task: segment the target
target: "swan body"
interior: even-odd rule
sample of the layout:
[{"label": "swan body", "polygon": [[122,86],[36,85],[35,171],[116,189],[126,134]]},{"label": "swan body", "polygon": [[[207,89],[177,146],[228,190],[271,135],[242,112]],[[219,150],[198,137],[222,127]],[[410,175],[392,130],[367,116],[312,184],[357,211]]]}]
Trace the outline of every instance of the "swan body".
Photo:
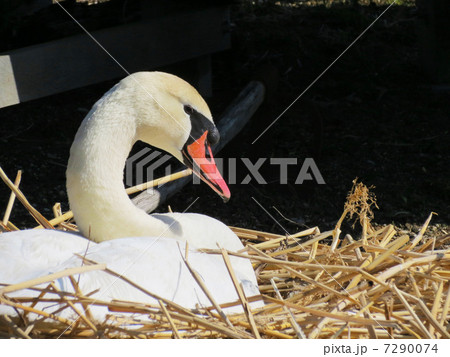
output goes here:
[{"label": "swan body", "polygon": [[[98,263],[106,263],[107,267],[153,293],[189,308],[211,305],[182,260],[187,242],[189,248],[188,261],[200,275],[218,303],[234,301],[238,298],[228,272],[221,256],[202,253],[197,249],[222,247],[233,252],[244,248],[238,237],[221,222],[207,216],[189,213],[147,214],[132,204],[125,191],[123,183],[123,171],[126,159],[134,143],[141,140],[168,152],[187,165],[224,199],[229,199],[229,191],[215,165],[210,146],[219,140],[219,136],[207,105],[199,94],[187,83],[177,77],[162,72],[140,72],[125,78],[104,95],[93,107],[80,126],[72,145],[66,174],[69,202],[82,236],[54,230],[29,230],[0,234],[0,284],[13,284],[81,265],[80,255]],[[154,299],[104,271],[90,271],[80,275],[80,288],[84,294],[98,289],[94,296],[102,301],[125,300],[155,304]],[[259,294],[255,274],[248,259],[231,257],[232,266],[247,296]],[[97,306],[92,309],[96,320],[103,320],[111,312]],[[64,292],[73,289],[68,278],[60,278],[56,283]],[[34,290],[23,290],[7,294],[7,297],[38,295]],[[6,305],[0,305],[0,313],[15,315],[16,311]],[[54,305],[39,303],[44,308],[58,310]]]},{"label": "swan body", "polygon": [[[185,253],[185,243],[177,239],[160,239],[156,237],[136,237],[115,239],[97,244],[77,235],[56,231],[50,233],[43,231],[28,231],[29,235],[23,235],[18,232],[8,234],[0,240],[0,249],[2,257],[11,257],[0,261],[0,271],[10,271],[11,263],[18,267],[10,276],[2,276],[2,283],[11,284],[32,279],[82,265],[82,261],[75,253],[92,261],[105,263],[109,269],[120,274],[153,294],[170,300],[183,306],[192,308],[210,306],[210,302],[199,285],[195,281],[183,260]],[[95,291],[90,297],[99,301],[110,301],[114,299],[152,304],[158,303],[155,299],[120,279],[102,270],[96,270],[73,276],[78,282],[80,290],[86,294]],[[211,294],[219,303],[236,301],[238,297],[221,257],[203,253],[191,248],[187,258],[191,266],[202,278]],[[254,272],[243,258],[231,257],[232,264],[247,296],[258,295],[259,291],[254,281]],[[110,313],[105,306],[90,306],[92,317],[98,321],[105,321]],[[62,291],[75,292],[68,276],[55,281],[56,287]],[[54,313],[61,307],[53,303],[41,302],[34,307],[49,313]],[[9,298],[24,296],[29,297],[38,296],[39,291],[21,290],[13,293],[8,293]],[[7,305],[0,305],[0,314],[16,315],[14,309]],[[66,309],[57,315],[66,318],[77,318],[76,313],[70,309]],[[229,312],[240,311],[238,307],[227,311]],[[57,297],[57,295],[47,294],[46,298]],[[44,288],[48,283],[40,285]]]}]

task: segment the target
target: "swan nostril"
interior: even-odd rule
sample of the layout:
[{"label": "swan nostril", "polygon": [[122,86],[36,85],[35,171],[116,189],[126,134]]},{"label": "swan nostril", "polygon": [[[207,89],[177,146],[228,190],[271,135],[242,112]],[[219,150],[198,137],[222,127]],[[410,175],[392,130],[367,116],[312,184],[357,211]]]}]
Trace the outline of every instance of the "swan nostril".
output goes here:
[{"label": "swan nostril", "polygon": [[209,151],[208,148],[209,147],[206,147],[207,144],[205,143],[205,158],[209,160],[211,160],[211,156]]},{"label": "swan nostril", "polygon": [[214,127],[208,131],[207,139],[210,145],[214,145],[218,143],[220,139],[220,134],[217,128],[215,127]]}]

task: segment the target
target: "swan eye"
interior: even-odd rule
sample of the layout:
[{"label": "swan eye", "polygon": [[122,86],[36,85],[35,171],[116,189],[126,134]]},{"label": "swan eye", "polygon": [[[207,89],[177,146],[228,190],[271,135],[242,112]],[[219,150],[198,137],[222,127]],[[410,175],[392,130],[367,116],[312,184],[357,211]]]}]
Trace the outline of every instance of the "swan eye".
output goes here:
[{"label": "swan eye", "polygon": [[185,105],[184,107],[184,111],[189,115],[192,115],[194,113],[194,109],[189,105]]}]

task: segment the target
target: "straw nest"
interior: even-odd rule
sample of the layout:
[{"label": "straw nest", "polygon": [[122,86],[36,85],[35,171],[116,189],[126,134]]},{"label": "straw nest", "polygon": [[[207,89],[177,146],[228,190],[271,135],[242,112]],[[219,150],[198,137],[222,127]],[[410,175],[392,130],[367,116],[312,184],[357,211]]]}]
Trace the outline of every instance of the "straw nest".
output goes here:
[{"label": "straw nest", "polygon": [[[246,247],[243,251],[235,253],[218,250],[204,250],[208,254],[221,254],[227,263],[229,255],[248,257],[253,264],[258,280],[261,296],[247,298],[242,292],[239,285],[235,285],[240,300],[225,305],[189,310],[163,299],[152,305],[126,301],[99,301],[89,297],[89,292],[79,291],[73,278],[75,293],[60,292],[53,281],[62,276],[70,276],[94,269],[103,269],[113,275],[104,265],[86,261],[84,266],[18,284],[0,287],[0,303],[15,307],[21,318],[0,315],[0,337],[39,338],[55,337],[78,338],[110,337],[115,338],[449,338],[450,274],[450,235],[424,238],[432,213],[416,236],[411,238],[390,225],[375,229],[371,223],[373,216],[371,208],[376,204],[375,198],[368,188],[355,181],[344,208],[344,212],[333,230],[322,232],[316,227],[290,235],[280,235],[234,227],[230,227],[243,241]],[[72,213],[62,214],[56,205],[54,219],[48,221],[31,206],[18,188],[20,174],[13,184],[0,169],[0,175],[12,190],[11,198],[3,221],[0,226],[4,232],[17,229],[8,219],[15,196],[23,203],[41,226],[76,231],[76,226],[69,222]],[[46,299],[46,293],[57,293],[61,298],[54,300],[64,309],[72,309],[79,317],[73,321],[35,309],[37,302]],[[360,238],[355,239],[349,234],[343,235],[340,228],[344,219],[355,217],[361,226]],[[98,324],[90,316],[89,305],[106,305],[112,313],[107,321]],[[31,288],[41,292],[38,298],[9,298],[8,292]],[[243,314],[223,315],[221,308],[238,304],[243,306]],[[256,299],[263,299],[267,305],[257,309],[251,308],[250,303]],[[117,312],[127,312],[120,318]],[[230,268],[230,278],[234,279],[233,272]],[[207,294],[207,286],[200,285]],[[119,277],[138,288],[124,277]]]}]

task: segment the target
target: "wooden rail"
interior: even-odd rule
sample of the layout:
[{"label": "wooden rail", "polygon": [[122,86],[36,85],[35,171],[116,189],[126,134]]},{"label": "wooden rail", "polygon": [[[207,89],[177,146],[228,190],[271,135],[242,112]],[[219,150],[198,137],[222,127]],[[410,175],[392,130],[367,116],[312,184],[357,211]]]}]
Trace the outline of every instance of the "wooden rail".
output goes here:
[{"label": "wooden rail", "polygon": [[[153,69],[158,67],[196,58],[204,59],[209,54],[230,48],[230,38],[227,28],[229,17],[229,7],[221,6],[168,16],[92,32],[95,39],[129,72]],[[23,48],[0,54],[0,108],[119,77],[126,75],[121,67],[91,39],[85,33],[50,42]],[[204,73],[200,80],[208,79],[208,74]]]}]

